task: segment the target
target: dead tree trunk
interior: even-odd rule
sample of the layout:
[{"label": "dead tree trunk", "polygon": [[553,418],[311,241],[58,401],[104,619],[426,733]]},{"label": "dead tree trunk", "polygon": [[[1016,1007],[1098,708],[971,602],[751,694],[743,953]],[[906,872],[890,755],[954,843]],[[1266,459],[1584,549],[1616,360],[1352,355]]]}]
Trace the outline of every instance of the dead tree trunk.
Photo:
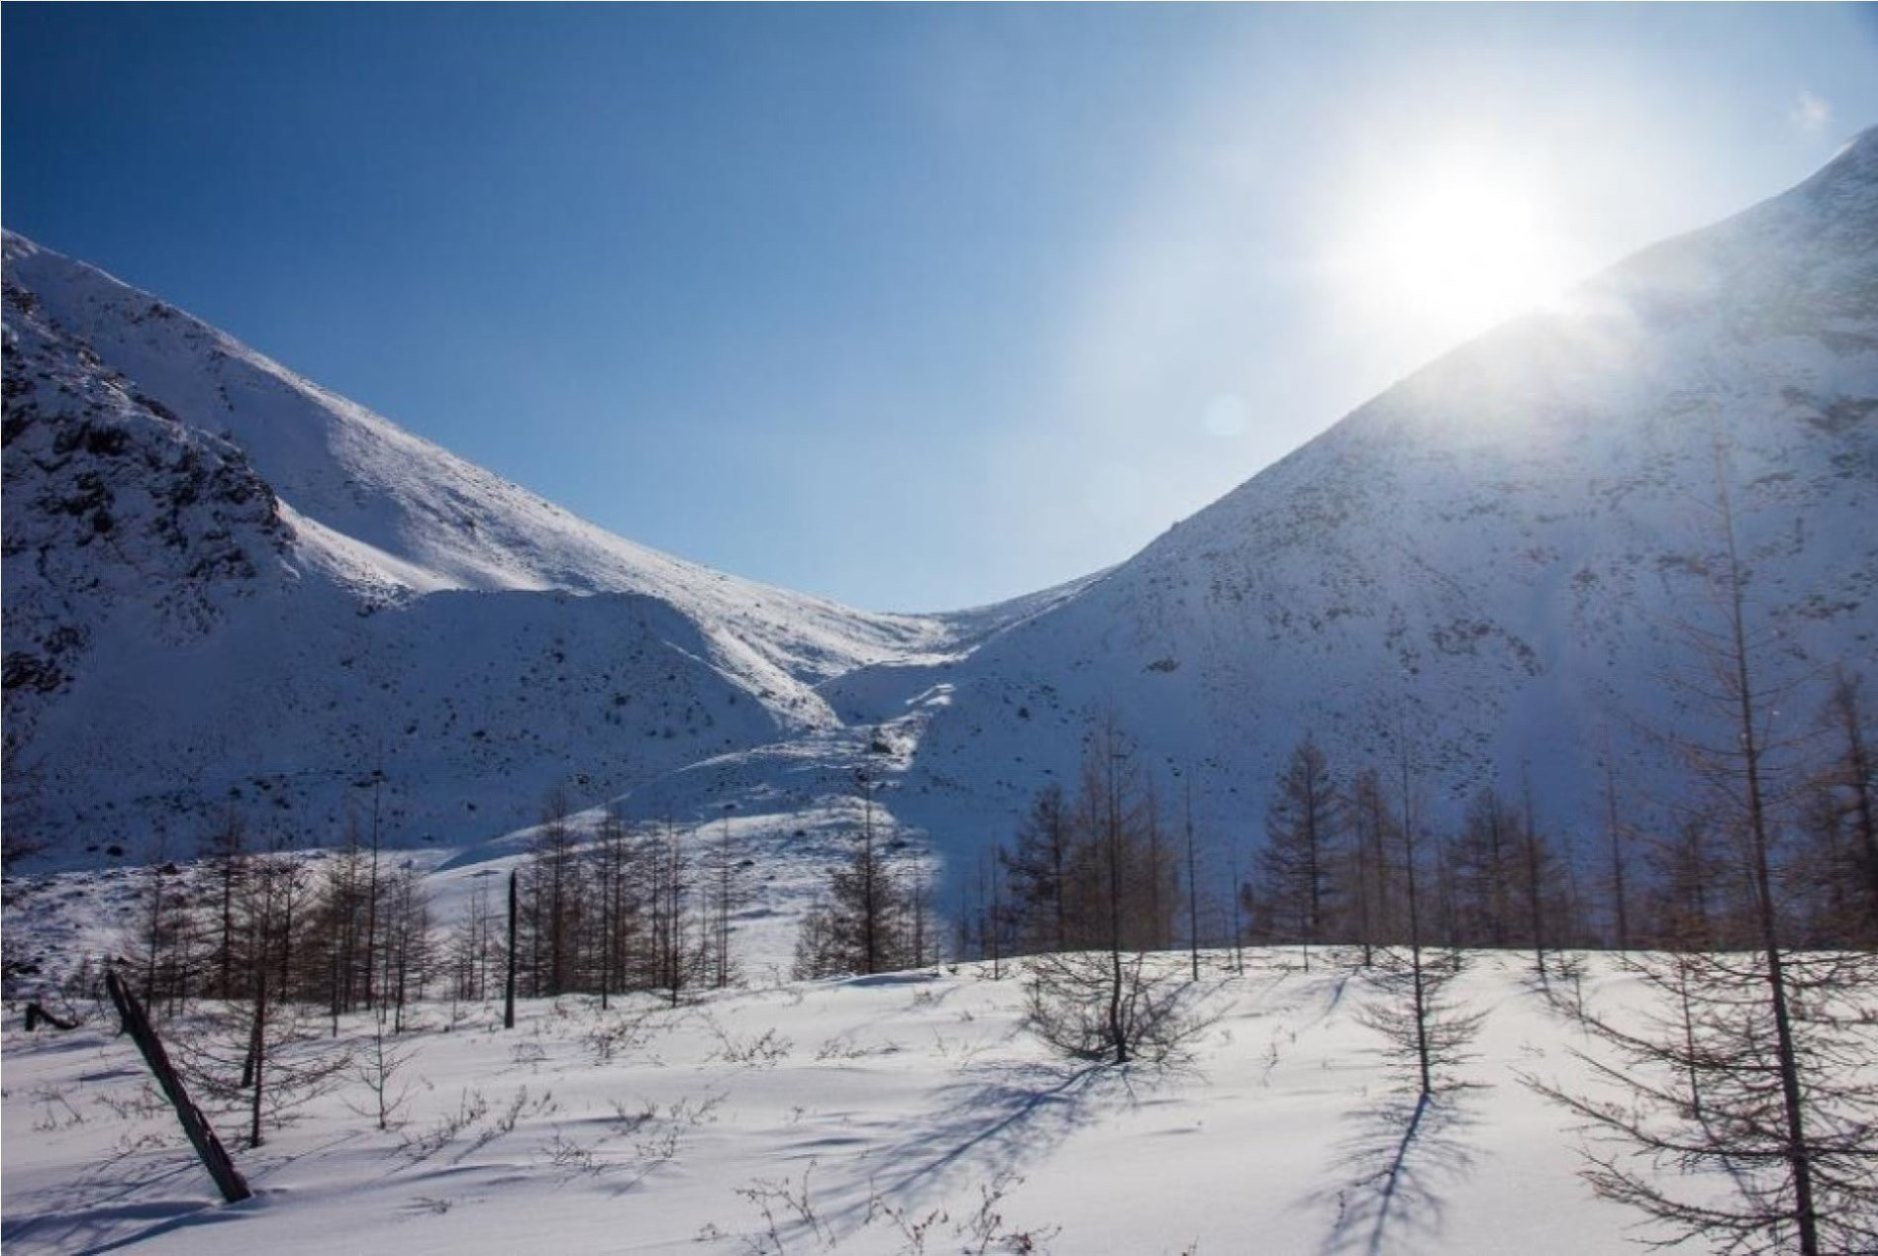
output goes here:
[{"label": "dead tree trunk", "polygon": [[227,1202],[236,1203],[251,1197],[252,1192],[201,1111],[189,1097],[183,1082],[168,1059],[167,1053],[141,1005],[113,969],[106,974],[107,989],[120,1016],[124,1030],[130,1034],[172,1106],[193,1147]]},{"label": "dead tree trunk", "polygon": [[37,1001],[29,1003],[25,1009],[25,1020],[24,1027],[27,1033],[35,1032],[41,1020],[58,1030],[67,1031],[76,1028],[76,1022],[63,1019],[47,1010]]}]

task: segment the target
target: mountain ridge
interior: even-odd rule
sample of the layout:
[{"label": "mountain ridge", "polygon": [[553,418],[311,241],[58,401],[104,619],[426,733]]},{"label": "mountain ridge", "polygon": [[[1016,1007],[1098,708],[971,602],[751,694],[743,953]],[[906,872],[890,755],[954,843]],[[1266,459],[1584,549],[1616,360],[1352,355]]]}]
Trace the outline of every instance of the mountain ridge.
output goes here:
[{"label": "mountain ridge", "polygon": [[[1394,759],[1404,723],[1415,733],[1439,816],[1450,819],[1473,789],[1531,778],[1543,813],[1591,829],[1603,747],[1640,776],[1631,790],[1664,798],[1676,766],[1655,738],[1692,715],[1659,671],[1681,665],[1674,627],[1710,554],[1699,525],[1716,492],[1711,436],[1727,444],[1756,601],[1784,635],[1783,648],[1862,673],[1878,653],[1878,553],[1869,524],[1878,509],[1878,133],[1870,130],[1799,187],[1712,226],[1652,247],[1590,279],[1555,309],[1516,318],[1435,360],[1162,536],[1075,599],[981,647],[923,748],[937,772],[960,760],[1024,756],[1042,709],[1067,729],[1090,707],[1111,706],[1152,745],[1155,766],[1192,779],[1197,814],[1256,842],[1265,788],[1298,738],[1315,732],[1340,770]],[[1074,740],[1046,763],[1052,778],[1073,780]],[[1011,813],[1014,795],[987,811]]]},{"label": "mountain ridge", "polygon": [[1182,772],[1209,827],[1253,836],[1275,764],[1306,730],[1338,747],[1343,767],[1387,756],[1410,724],[1446,807],[1475,787],[1527,773],[1548,812],[1586,815],[1582,784],[1598,752],[1626,756],[1650,785],[1669,768],[1627,729],[1682,718],[1650,673],[1672,655],[1667,626],[1704,554],[1694,533],[1713,436],[1728,443],[1760,593],[1795,651],[1863,670],[1878,649],[1878,546],[1861,524],[1878,506],[1878,128],[1806,182],[1709,228],[1650,247],[1588,281],[1556,308],[1514,319],[1430,363],[1114,567],[1024,598],[945,615],[882,615],[746,581],[617,538],[326,391],[149,295],[6,233],[7,820],[46,830],[70,862],[192,837],[232,802],[323,841],[359,816],[363,781],[397,779],[393,836],[473,849],[528,825],[553,789],[642,818],[707,818],[731,801],[786,845],[806,809],[838,814],[859,770],[871,773],[886,813],[955,857],[1000,837],[1038,784],[1072,779],[1082,723],[1095,708],[1116,708],[1158,772]]}]

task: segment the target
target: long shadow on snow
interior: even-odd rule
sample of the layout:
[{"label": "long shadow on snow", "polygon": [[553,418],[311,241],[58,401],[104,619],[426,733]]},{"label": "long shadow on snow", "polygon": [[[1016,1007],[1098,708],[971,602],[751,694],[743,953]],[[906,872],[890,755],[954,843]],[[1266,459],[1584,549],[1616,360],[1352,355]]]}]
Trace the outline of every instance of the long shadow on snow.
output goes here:
[{"label": "long shadow on snow", "polygon": [[849,1192],[865,1188],[865,1196],[843,1206],[843,1214],[865,1214],[878,1197],[906,1207],[942,1193],[955,1174],[972,1182],[995,1182],[1010,1175],[1098,1118],[1106,1109],[1105,1098],[1121,1090],[1132,1100],[1133,1086],[1129,1071],[1105,1064],[1006,1062],[974,1067],[971,1077],[942,1091],[943,1105],[899,1142],[878,1154],[890,1167],[848,1187]]},{"label": "long shadow on snow", "polygon": [[[0,1219],[0,1246],[8,1250],[75,1251],[93,1255],[131,1247],[163,1234],[189,1227],[235,1223],[265,1206],[269,1193],[265,1180],[298,1160],[325,1152],[358,1136],[350,1132],[316,1146],[288,1154],[245,1154],[242,1168],[255,1195],[235,1205],[218,1202],[208,1188],[200,1162],[184,1147],[167,1144],[156,1149],[112,1154],[86,1168],[68,1183],[7,1200],[7,1215]],[[171,1194],[193,1186],[198,1194]]]},{"label": "long shadow on snow", "polygon": [[[56,1192],[41,1192],[24,1200],[9,1200],[9,1214],[0,1225],[0,1241],[8,1250],[101,1253],[120,1249],[185,1226],[221,1223],[240,1219],[245,1210],[242,1205],[218,1206],[207,1194],[151,1195],[153,1189],[171,1190],[200,1185],[201,1169],[192,1158],[183,1164],[172,1157],[166,1161],[147,1162],[127,1173],[105,1179],[88,1172]],[[47,1196],[66,1206],[36,1209],[36,1201]]]},{"label": "long shadow on snow", "polygon": [[1466,1088],[1454,1088],[1433,1095],[1395,1094],[1378,1107],[1352,1115],[1353,1131],[1339,1146],[1338,1164],[1349,1169],[1339,1182],[1312,1195],[1311,1202],[1335,1204],[1336,1216],[1321,1251],[1327,1254],[1360,1252],[1372,1256],[1398,1250],[1413,1237],[1438,1235],[1446,1213],[1443,1191],[1459,1184],[1471,1171],[1475,1158],[1464,1137],[1477,1121],[1469,1110]]}]

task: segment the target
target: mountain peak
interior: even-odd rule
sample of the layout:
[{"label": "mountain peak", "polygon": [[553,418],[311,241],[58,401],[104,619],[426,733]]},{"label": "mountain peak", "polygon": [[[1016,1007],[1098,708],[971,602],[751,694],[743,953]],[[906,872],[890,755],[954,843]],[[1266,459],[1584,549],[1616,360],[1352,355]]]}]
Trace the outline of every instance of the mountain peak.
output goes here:
[{"label": "mountain peak", "polygon": [[1795,196],[1817,206],[1838,212],[1857,212],[1878,203],[1878,125],[1861,131],[1839,149],[1832,159],[1794,191]]},{"label": "mountain peak", "polygon": [[1834,158],[1856,153],[1861,153],[1869,157],[1873,154],[1878,154],[1878,123],[1865,128],[1852,137]]},{"label": "mountain peak", "polygon": [[795,815],[852,789],[857,765],[892,784],[879,804],[959,856],[1012,824],[1043,780],[1075,780],[1080,729],[1091,710],[1113,709],[1155,760],[1191,766],[1196,816],[1223,833],[1245,822],[1303,729],[1335,746],[1339,771],[1389,758],[1405,725],[1446,803],[1517,777],[1530,754],[1536,805],[1562,818],[1595,814],[1596,755],[1624,756],[1644,790],[1671,797],[1686,780],[1645,742],[1599,750],[1626,729],[1686,727],[1659,679],[1679,661],[1661,626],[1686,620],[1709,553],[1691,518],[1716,490],[1711,434],[1729,436],[1741,550],[1755,566],[1753,592],[1789,652],[1868,670],[1878,587],[1878,317],[1878,131],[1865,131],[1802,186],[1734,218],[1634,256],[1560,310],[1507,324],[1419,372],[1100,578],[982,614],[924,618],[869,615],[707,571],[607,534],[312,384],[160,301],[8,232],[6,538],[32,561],[7,566],[8,745],[39,791],[8,790],[8,826],[26,816],[57,840],[190,836],[238,796],[323,838],[342,831],[359,780],[390,770],[396,836],[456,844],[519,830],[550,787],[639,816],[772,816],[778,842],[811,841]]}]

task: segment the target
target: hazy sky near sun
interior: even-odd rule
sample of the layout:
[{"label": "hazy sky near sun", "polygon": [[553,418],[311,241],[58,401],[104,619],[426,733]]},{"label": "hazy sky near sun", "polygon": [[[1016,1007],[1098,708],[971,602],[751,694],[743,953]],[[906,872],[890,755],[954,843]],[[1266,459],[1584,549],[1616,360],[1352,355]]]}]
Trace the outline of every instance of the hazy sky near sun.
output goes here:
[{"label": "hazy sky near sun", "polygon": [[947,609],[1033,590],[1119,561],[1444,349],[1554,287],[1664,236],[1703,225],[1798,182],[1878,116],[1878,12],[1833,6],[505,6],[13,6],[0,10],[0,210],[8,226],[162,295],[321,383],[625,536],[737,573],[881,609]]}]

